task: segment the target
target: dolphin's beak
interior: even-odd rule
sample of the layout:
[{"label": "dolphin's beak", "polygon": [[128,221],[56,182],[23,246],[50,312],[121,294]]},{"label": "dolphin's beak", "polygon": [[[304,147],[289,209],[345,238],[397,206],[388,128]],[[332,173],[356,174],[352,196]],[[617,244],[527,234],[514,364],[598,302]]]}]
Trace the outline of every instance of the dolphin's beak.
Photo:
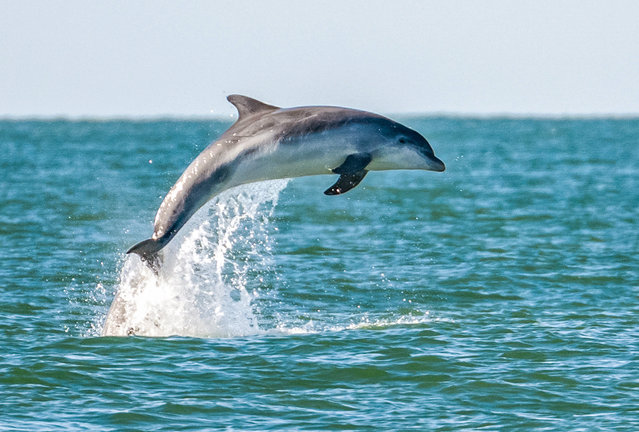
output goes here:
[{"label": "dolphin's beak", "polygon": [[431,147],[428,145],[425,147],[419,148],[419,152],[424,159],[426,163],[426,167],[421,168],[423,169],[431,171],[441,172],[445,171],[445,165],[440,159],[435,156]]},{"label": "dolphin's beak", "polygon": [[421,151],[422,155],[425,160],[426,164],[425,170],[440,172],[445,171],[445,164],[430,151]]},{"label": "dolphin's beak", "polygon": [[433,155],[429,159],[429,163],[430,161],[431,168],[430,168],[432,171],[441,172],[445,171],[445,164],[439,159]]}]

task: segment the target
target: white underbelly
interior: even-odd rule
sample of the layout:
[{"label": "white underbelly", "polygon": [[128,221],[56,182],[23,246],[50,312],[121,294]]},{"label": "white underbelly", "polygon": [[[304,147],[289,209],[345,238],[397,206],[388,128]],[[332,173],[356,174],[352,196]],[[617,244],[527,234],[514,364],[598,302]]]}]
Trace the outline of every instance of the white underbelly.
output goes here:
[{"label": "white underbelly", "polygon": [[349,148],[323,145],[301,145],[287,144],[279,146],[267,154],[258,155],[250,160],[239,164],[233,176],[233,183],[241,184],[264,180],[290,178],[315,175],[332,174],[332,169],[342,164],[349,153]]}]

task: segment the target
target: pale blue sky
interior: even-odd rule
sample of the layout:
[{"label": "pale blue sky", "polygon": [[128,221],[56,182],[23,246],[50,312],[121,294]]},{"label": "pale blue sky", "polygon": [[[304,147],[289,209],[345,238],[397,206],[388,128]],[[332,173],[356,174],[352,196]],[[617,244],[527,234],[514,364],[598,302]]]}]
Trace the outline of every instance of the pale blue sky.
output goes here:
[{"label": "pale blue sky", "polygon": [[224,98],[230,93],[242,93],[282,106],[325,104],[350,106],[386,113],[626,114],[639,112],[639,1],[545,1],[390,1],[102,1],[0,1],[0,117],[49,116],[92,117],[177,115],[192,116],[230,115],[234,111]]}]

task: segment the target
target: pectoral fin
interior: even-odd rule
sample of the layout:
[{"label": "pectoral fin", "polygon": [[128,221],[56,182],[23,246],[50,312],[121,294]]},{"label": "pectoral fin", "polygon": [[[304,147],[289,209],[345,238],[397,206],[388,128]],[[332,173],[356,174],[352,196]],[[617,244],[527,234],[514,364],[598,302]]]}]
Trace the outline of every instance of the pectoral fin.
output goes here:
[{"label": "pectoral fin", "polygon": [[354,173],[344,174],[340,175],[340,176],[336,183],[324,192],[327,195],[338,195],[344,193],[357,186],[362,180],[366,175],[368,171],[362,170]]},{"label": "pectoral fin", "polygon": [[370,154],[366,153],[349,155],[344,162],[338,167],[332,170],[335,173],[340,174],[340,176],[336,183],[324,192],[327,195],[336,195],[344,193],[352,189],[358,185],[366,175],[368,171],[364,168],[370,163],[372,158]]}]

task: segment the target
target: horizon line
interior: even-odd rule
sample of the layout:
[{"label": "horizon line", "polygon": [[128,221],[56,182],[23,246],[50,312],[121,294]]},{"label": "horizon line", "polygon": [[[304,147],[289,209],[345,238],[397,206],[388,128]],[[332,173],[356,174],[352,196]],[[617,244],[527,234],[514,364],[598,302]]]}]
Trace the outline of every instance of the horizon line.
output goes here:
[{"label": "horizon line", "polygon": [[[42,114],[24,115],[0,114],[0,121],[6,122],[33,121],[101,122],[127,121],[136,122],[175,121],[210,121],[233,122],[237,120],[237,114],[224,115],[218,114],[201,115],[193,114],[125,114],[103,115]],[[639,119],[639,113],[551,113],[533,112],[529,113],[509,112],[487,112],[483,113],[473,112],[463,112],[436,111],[428,112],[380,113],[388,118],[413,118],[417,117],[463,119],[514,119],[565,120],[595,120],[599,119],[620,120],[626,120]]]}]

